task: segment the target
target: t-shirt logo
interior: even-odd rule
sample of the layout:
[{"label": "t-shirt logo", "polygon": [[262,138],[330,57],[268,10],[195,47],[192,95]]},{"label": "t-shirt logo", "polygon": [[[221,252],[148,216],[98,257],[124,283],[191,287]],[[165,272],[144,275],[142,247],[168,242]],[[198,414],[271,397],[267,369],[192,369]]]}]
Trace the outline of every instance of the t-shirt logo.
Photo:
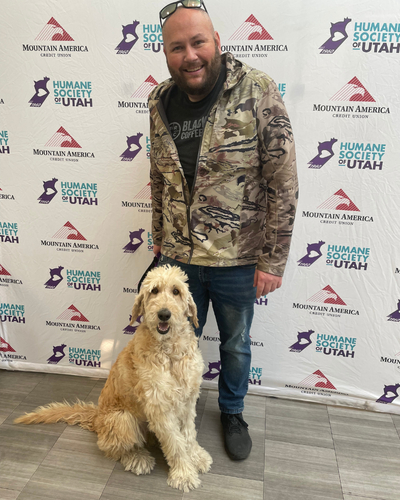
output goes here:
[{"label": "t-shirt logo", "polygon": [[173,122],[169,124],[171,136],[174,141],[179,137],[181,131],[181,127],[179,123],[177,122]]}]

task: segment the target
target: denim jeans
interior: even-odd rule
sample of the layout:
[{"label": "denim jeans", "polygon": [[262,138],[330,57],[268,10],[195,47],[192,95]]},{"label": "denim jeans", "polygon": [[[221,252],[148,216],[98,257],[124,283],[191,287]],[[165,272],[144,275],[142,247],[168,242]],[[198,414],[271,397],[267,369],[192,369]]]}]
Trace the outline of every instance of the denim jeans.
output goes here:
[{"label": "denim jeans", "polygon": [[222,412],[233,414],[242,413],[244,406],[244,398],[247,393],[249,374],[251,362],[251,349],[250,330],[254,312],[254,305],[256,297],[256,289],[253,285],[256,264],[234,267],[207,267],[181,263],[163,255],[160,260],[160,265],[169,264],[179,266],[188,276],[189,288],[197,307],[199,327],[194,330],[197,337],[201,336],[206,321],[210,298],[219,329],[221,369],[219,377],[219,407]]}]

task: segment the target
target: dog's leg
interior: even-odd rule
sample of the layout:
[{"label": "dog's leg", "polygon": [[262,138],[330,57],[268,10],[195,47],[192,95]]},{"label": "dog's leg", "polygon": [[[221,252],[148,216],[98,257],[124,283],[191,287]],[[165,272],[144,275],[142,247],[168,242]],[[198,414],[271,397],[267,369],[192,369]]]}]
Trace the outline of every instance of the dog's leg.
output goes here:
[{"label": "dog's leg", "polygon": [[140,422],[128,411],[119,410],[106,413],[99,415],[96,424],[96,431],[98,435],[98,447],[104,452],[106,456],[115,460],[120,460],[126,470],[138,474],[149,474],[155,465],[155,460],[144,447],[144,437]]},{"label": "dog's leg", "polygon": [[192,489],[196,488],[200,485],[200,481],[197,470],[188,454],[185,437],[180,430],[180,423],[178,417],[170,412],[166,412],[161,408],[153,408],[151,412],[147,411],[149,418],[149,429],[154,432],[160,443],[163,452],[169,466],[170,470],[167,482],[169,486],[188,492]]},{"label": "dog's leg", "polygon": [[194,465],[200,473],[205,473],[209,471],[213,461],[211,455],[203,448],[199,444],[196,438],[197,434],[195,427],[195,421],[196,413],[195,408],[197,395],[194,395],[188,402],[186,406],[186,411],[182,418],[182,425],[181,427],[182,433],[186,440],[187,451]]}]

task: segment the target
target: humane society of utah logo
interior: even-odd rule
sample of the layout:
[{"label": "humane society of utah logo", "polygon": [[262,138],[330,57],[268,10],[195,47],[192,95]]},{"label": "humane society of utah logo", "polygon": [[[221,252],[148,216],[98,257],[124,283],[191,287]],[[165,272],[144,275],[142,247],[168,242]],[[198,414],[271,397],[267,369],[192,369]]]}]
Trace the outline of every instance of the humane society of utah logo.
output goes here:
[{"label": "humane society of utah logo", "polygon": [[[135,231],[129,232],[129,242],[123,247],[124,253],[135,253],[138,249],[144,242],[142,235],[145,231],[145,229],[141,228]],[[152,232],[151,232],[147,232],[147,250],[152,252],[153,248]]]},{"label": "humane society of utah logo", "polygon": [[[79,45],[66,30],[52,17],[44,26],[35,38],[35,41],[44,42],[49,42],[51,43],[37,44],[23,44],[22,47],[23,52],[39,52],[41,57],[64,57],[71,58],[73,53],[80,52],[89,52],[87,45]],[[50,42],[60,42],[58,45]]]},{"label": "humane society of utah logo", "polygon": [[[101,273],[98,271],[91,271],[79,269],[65,269],[66,279],[66,284],[68,288],[77,290],[94,291],[101,291]],[[48,289],[55,289],[64,279],[62,273],[64,269],[63,265],[58,267],[49,269],[50,277],[44,286]]]},{"label": "humane society of utah logo", "polygon": [[15,323],[21,323],[25,324],[26,320],[25,315],[25,306],[20,304],[6,303],[0,303],[0,321],[4,323],[4,322]]},{"label": "humane society of utah logo", "polygon": [[67,161],[78,162],[80,158],[96,158],[93,152],[80,151],[82,148],[80,144],[68,133],[64,127],[60,127],[46,143],[44,148],[61,148],[61,150],[33,148],[33,156],[48,156],[51,161]]},{"label": "humane society of utah logo", "polygon": [[352,20],[348,18],[344,18],[343,21],[339,21],[331,24],[330,31],[330,36],[326,42],[320,47],[321,51],[320,54],[331,54],[335,52],[343,43],[348,37],[347,31],[347,26]]},{"label": "humane society of utah logo", "polygon": [[237,43],[222,45],[222,52],[231,52],[235,57],[246,58],[267,57],[270,52],[288,52],[288,45],[281,43],[282,44],[275,43],[273,38],[270,34],[256,18],[254,15],[250,15],[233,33],[229,38],[229,41],[237,42],[238,41],[255,41],[255,44],[243,43]]},{"label": "humane society of utah logo", "polygon": [[[319,219],[319,223],[333,224],[352,225],[356,222],[374,222],[373,216],[344,213],[334,213],[323,211],[316,211],[302,210],[302,217]],[[316,208],[344,212],[361,212],[355,204],[345,192],[341,188]]]},{"label": "humane society of utah logo", "polygon": [[90,349],[79,347],[70,347],[65,344],[60,344],[62,345],[53,346],[53,353],[47,360],[47,364],[57,364],[66,357],[65,349],[68,348],[68,361],[70,364],[74,364],[78,366],[93,367],[101,367],[101,349]]},{"label": "humane society of utah logo", "polygon": [[124,55],[129,54],[133,47],[135,46],[139,39],[138,32],[142,34],[143,42],[142,49],[146,51],[151,51],[155,53],[160,52],[163,46],[162,30],[159,23],[151,24],[143,24],[139,28],[140,22],[136,20],[131,23],[122,26],[122,39],[115,49],[119,55]]},{"label": "humane society of utah logo", "polygon": [[[93,107],[92,90],[92,82],[88,81],[68,81],[54,80],[52,84],[54,99],[54,103],[58,105],[62,105],[66,107]],[[50,80],[47,76],[42,79],[34,82],[35,93],[29,101],[31,107],[41,107],[45,100],[46,100],[50,93],[47,87]]]},{"label": "humane society of utah logo", "polygon": [[[61,197],[62,202],[81,205],[96,206],[98,205],[98,200],[97,196],[98,190],[97,183],[78,182],[70,181],[60,181]],[[43,192],[38,199],[39,203],[44,204],[48,204],[51,202],[58,192],[56,185],[58,179],[54,177],[53,178],[43,182]]]},{"label": "humane society of utah logo", "polygon": [[[131,136],[126,136],[126,143],[127,147],[121,155],[120,154],[121,161],[132,161],[142,149],[142,145],[140,144],[140,140],[143,135],[141,132]],[[146,137],[146,154],[148,158],[150,155],[150,141],[149,137]]]},{"label": "humane society of utah logo", "polygon": [[15,244],[13,243],[19,244],[19,240],[18,231],[19,231],[17,222],[4,222],[0,221],[0,242]]},{"label": "humane society of utah logo", "polygon": [[354,26],[353,41],[353,50],[358,51],[360,50],[365,53],[375,53],[398,54],[400,53],[400,23],[396,22],[391,23],[381,22],[355,22]]},{"label": "humane society of utah logo", "polygon": [[9,143],[8,145],[9,140],[8,131],[4,130],[0,130],[0,154],[9,154],[11,153]]}]

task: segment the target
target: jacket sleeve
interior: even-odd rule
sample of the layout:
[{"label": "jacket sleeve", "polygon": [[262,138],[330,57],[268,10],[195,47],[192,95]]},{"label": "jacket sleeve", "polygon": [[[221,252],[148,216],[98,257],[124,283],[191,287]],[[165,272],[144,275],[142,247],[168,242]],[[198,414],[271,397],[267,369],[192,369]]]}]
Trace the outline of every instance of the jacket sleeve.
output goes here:
[{"label": "jacket sleeve", "polygon": [[292,129],[286,109],[277,86],[272,80],[258,103],[257,110],[257,121],[260,159],[263,177],[267,182],[267,210],[263,252],[258,261],[257,268],[262,271],[279,276],[283,275],[289,253],[298,195],[298,182],[296,165],[295,146]]},{"label": "jacket sleeve", "polygon": [[155,136],[155,129],[154,122],[150,113],[150,140],[151,144],[150,153],[150,175],[151,185],[152,207],[152,234],[153,244],[161,246],[162,245],[163,223],[162,202],[163,184],[163,177],[156,164],[155,157],[155,149],[156,145]]}]

